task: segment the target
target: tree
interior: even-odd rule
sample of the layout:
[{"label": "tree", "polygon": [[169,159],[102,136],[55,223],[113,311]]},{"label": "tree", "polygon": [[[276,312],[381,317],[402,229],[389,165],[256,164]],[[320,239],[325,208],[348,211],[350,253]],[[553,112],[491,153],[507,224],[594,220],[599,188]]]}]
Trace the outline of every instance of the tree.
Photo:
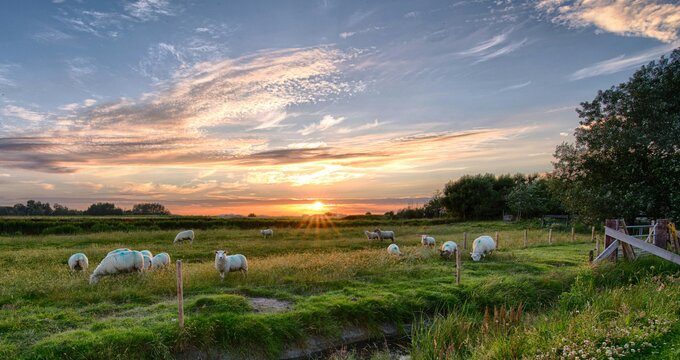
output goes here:
[{"label": "tree", "polygon": [[256,217],[256,214],[254,213],[250,213],[246,216],[249,217]]},{"label": "tree", "polygon": [[115,215],[123,215],[123,209],[115,207],[115,204],[111,203],[104,203],[98,202],[98,203],[90,205],[85,212],[86,215],[94,216]]},{"label": "tree", "polygon": [[599,92],[592,102],[583,102],[577,112],[581,122],[575,133],[575,144],[563,143],[556,148],[553,174],[560,181],[556,188],[567,210],[578,215],[584,220],[595,221],[613,217],[622,217],[631,220],[639,216],[680,218],[680,95],[680,49],[675,49],[669,57],[651,62],[634,73],[629,81]]},{"label": "tree", "polygon": [[165,208],[165,206],[159,203],[142,203],[133,205],[132,214],[137,215],[170,215],[170,211]]}]

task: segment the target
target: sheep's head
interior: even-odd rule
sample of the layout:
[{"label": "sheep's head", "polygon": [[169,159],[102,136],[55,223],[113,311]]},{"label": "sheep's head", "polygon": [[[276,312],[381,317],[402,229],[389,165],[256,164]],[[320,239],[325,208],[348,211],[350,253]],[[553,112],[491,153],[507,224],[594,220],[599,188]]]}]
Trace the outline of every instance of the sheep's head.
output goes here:
[{"label": "sheep's head", "polygon": [[482,254],[480,253],[471,253],[472,260],[475,261],[480,261],[482,256]]},{"label": "sheep's head", "polygon": [[451,255],[451,251],[447,250],[440,250],[440,256],[443,257],[449,257]]},{"label": "sheep's head", "polygon": [[221,260],[226,258],[227,252],[226,252],[222,250],[219,250],[215,251],[215,256],[216,260],[220,259]]}]

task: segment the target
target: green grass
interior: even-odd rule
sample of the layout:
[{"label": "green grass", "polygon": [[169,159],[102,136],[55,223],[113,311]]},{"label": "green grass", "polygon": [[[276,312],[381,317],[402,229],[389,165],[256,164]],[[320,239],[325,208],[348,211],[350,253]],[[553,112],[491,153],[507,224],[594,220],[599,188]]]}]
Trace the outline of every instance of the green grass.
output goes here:
[{"label": "green grass", "polygon": [[677,359],[680,352],[680,270],[677,266],[649,256],[634,263],[606,264],[593,269],[586,269],[579,275],[570,290],[561,294],[555,307],[546,311],[524,314],[519,321],[501,321],[500,326],[491,315],[485,319],[484,313],[477,308],[466,306],[458,308],[446,315],[437,315],[431,323],[422,320],[414,329],[412,340],[412,354],[414,359],[588,359],[633,358]]},{"label": "green grass", "polygon": [[[569,290],[577,275],[588,269],[586,263],[590,234],[580,233],[573,244],[567,232],[555,232],[552,246],[547,246],[547,230],[530,230],[530,248],[522,249],[523,225],[481,222],[446,225],[409,225],[381,226],[395,231],[404,256],[399,258],[388,256],[385,243],[367,241],[362,233],[373,226],[319,228],[310,223],[288,228],[276,228],[274,239],[261,239],[257,230],[225,229],[197,230],[194,245],[171,246],[176,231],[121,232],[39,237],[0,237],[0,358],[77,359],[170,358],[179,353],[198,350],[225,351],[236,356],[276,357],[287,345],[302,343],[308,336],[338,336],[347,325],[376,330],[383,323],[408,324],[420,318],[464,306],[476,313],[488,306],[524,304],[527,312],[538,313],[551,309],[561,294]],[[176,282],[174,270],[106,278],[91,287],[87,281],[88,274],[70,272],[65,262],[72,253],[85,252],[90,260],[90,273],[109,250],[119,247],[170,253],[172,260],[183,259],[186,326],[182,332],[177,327]],[[437,252],[419,247],[420,234],[427,233],[437,237],[438,244],[452,239],[462,245],[463,232],[469,232],[468,247],[476,236],[501,231],[500,249],[488,259],[474,264],[464,252],[462,285],[454,285],[455,264],[441,260]],[[231,273],[223,283],[212,266],[216,248],[248,256],[250,270],[247,278]],[[257,312],[247,300],[252,297],[266,297],[289,301],[293,307],[283,312]]]}]

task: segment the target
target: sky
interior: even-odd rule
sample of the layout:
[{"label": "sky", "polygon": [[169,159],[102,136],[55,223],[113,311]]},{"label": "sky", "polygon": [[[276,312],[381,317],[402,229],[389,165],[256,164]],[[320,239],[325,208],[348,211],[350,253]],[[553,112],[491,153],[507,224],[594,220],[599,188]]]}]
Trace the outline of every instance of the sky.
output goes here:
[{"label": "sky", "polygon": [[2,2],[0,12],[0,207],[32,199],[83,209],[93,202],[110,201],[126,209],[139,202],[160,202],[177,214],[241,214],[292,215],[326,211],[346,214],[394,210],[423,203],[446,183],[466,174],[550,172],[555,146],[572,139],[579,120],[575,108],[595,97],[598,91],[626,81],[635,69],[679,47],[680,5],[676,1],[632,0],[361,1],[317,0],[311,1],[33,0]]}]

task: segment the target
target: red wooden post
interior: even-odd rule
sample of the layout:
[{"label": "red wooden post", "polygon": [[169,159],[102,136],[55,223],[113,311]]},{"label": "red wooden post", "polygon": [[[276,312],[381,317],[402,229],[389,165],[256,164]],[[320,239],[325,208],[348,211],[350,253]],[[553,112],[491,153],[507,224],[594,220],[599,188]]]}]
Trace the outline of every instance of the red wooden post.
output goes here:
[{"label": "red wooden post", "polygon": [[654,241],[654,245],[655,245],[663,249],[667,249],[668,243],[670,239],[670,233],[669,235],[668,225],[670,221],[667,219],[658,219],[656,223],[656,235]]}]

